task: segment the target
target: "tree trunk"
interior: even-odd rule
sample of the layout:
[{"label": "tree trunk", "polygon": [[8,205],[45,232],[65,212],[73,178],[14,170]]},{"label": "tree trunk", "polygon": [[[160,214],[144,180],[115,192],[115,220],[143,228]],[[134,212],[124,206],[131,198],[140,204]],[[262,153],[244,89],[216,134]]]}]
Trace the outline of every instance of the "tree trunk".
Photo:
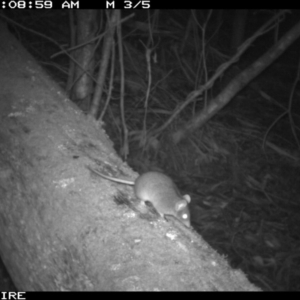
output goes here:
[{"label": "tree trunk", "polygon": [[75,46],[81,45],[81,47],[74,52],[74,56],[77,63],[76,63],[74,68],[75,72],[74,81],[74,85],[72,91],[72,95],[74,100],[79,103],[84,111],[89,111],[90,107],[91,94],[93,87],[94,81],[93,83],[94,67],[95,47],[95,42],[91,42],[95,37],[97,30],[98,23],[97,20],[97,10],[75,10],[76,22],[76,29],[77,35],[76,44],[71,46],[77,47]]},{"label": "tree trunk", "polygon": [[[132,195],[131,187],[116,184],[96,176],[85,167],[89,166],[111,170],[121,169],[123,173],[132,174],[116,155],[105,133],[100,129],[71,103],[60,88],[54,84],[33,59],[7,30],[5,25],[0,22],[0,37],[2,41],[0,51],[0,100],[0,189],[1,193],[0,208],[0,254],[18,290],[257,290],[247,280],[242,272],[230,269],[225,261],[196,234],[171,218],[168,222],[160,218],[150,221],[142,218],[135,212],[126,206],[116,205],[129,200]],[[117,194],[117,189],[124,191]]]}]

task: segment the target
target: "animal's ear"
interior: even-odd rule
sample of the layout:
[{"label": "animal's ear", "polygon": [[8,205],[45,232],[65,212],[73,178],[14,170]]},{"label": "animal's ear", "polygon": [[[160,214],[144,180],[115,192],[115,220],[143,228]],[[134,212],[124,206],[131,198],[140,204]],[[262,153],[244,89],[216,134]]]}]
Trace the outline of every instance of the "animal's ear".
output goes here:
[{"label": "animal's ear", "polygon": [[184,195],[183,197],[189,204],[191,200],[191,199],[189,195]]},{"label": "animal's ear", "polygon": [[180,200],[182,201],[179,201],[176,203],[175,210],[178,212],[186,208],[187,206],[187,202],[184,200]]}]

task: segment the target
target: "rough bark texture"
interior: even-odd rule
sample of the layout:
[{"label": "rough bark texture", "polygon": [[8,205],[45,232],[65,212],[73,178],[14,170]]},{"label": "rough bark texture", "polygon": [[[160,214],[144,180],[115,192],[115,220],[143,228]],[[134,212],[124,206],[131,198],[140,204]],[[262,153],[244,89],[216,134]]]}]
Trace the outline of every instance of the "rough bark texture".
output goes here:
[{"label": "rough bark texture", "polygon": [[16,40],[8,32],[5,26],[0,22],[0,39],[6,42],[0,44],[0,188],[0,254],[18,289],[23,290],[256,290],[254,286],[250,284],[242,272],[230,269],[225,261],[200,238],[193,232],[171,219],[170,222],[160,219],[151,222],[140,218],[137,214],[127,207],[118,205],[112,200],[118,189],[123,191],[123,198],[129,198],[132,194],[131,187],[115,184],[92,175],[86,166],[100,166],[107,169],[120,170],[132,178],[133,173],[116,156],[111,143],[101,129],[96,128],[95,124],[83,115],[66,97],[63,91],[50,79]]}]

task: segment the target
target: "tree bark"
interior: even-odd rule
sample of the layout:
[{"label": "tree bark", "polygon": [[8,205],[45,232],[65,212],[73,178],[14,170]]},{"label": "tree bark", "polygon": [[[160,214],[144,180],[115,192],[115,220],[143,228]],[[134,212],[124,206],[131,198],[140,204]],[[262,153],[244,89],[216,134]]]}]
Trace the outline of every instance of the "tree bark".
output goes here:
[{"label": "tree bark", "polygon": [[[85,166],[92,166],[114,170],[119,169],[124,173],[133,174],[114,153],[111,143],[103,131],[82,113],[66,98],[65,94],[44,72],[18,42],[7,30],[5,25],[0,21],[0,39],[5,42],[0,45],[0,122],[0,254],[18,290],[202,290],[257,290],[248,281],[242,272],[230,269],[227,263],[196,234],[171,218],[169,223],[160,218],[151,221],[143,219],[128,207],[116,204],[113,199],[128,199],[133,195],[130,187],[119,185],[93,175]],[[124,191],[118,193],[117,189]]]},{"label": "tree bark", "polygon": [[75,101],[80,102],[85,111],[89,111],[90,107],[91,94],[93,87],[93,77],[94,73],[95,42],[91,42],[92,39],[94,39],[97,31],[98,22],[97,21],[97,10],[79,10],[75,11],[76,21],[76,30],[77,34],[76,45],[71,45],[74,46],[83,45],[74,52],[74,56],[77,63],[75,66],[74,86],[72,90],[72,95]]}]

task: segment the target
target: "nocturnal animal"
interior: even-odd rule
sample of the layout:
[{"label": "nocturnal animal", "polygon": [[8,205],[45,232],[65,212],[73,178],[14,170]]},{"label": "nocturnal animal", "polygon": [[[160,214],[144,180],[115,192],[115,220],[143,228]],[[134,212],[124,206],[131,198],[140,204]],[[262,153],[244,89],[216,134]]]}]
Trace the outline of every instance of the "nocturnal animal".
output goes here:
[{"label": "nocturnal animal", "polygon": [[119,183],[133,186],[135,195],[138,199],[144,203],[148,201],[152,203],[152,204],[159,214],[163,217],[166,215],[171,215],[179,220],[188,227],[190,227],[190,213],[188,205],[190,203],[191,199],[189,195],[182,196],[179,191],[172,179],[168,176],[160,172],[153,171],[147,172],[141,175],[134,181],[127,180],[108,176],[103,174],[98,171],[90,169],[95,173],[100,176],[111,181]]}]

